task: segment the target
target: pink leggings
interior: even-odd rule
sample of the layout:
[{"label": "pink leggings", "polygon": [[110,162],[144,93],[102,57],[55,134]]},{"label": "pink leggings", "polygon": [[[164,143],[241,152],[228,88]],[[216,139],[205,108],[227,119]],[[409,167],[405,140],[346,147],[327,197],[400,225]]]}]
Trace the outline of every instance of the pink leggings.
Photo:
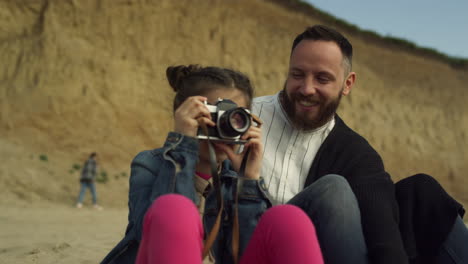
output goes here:
[{"label": "pink leggings", "polygon": [[[170,194],[162,196],[155,200],[145,215],[143,229],[143,235],[138,254],[136,264],[142,264],[158,263],[183,264],[202,263],[203,235],[204,233],[199,213],[192,201],[181,195]],[[241,264],[292,263],[313,263],[324,264],[319,244],[317,240],[314,226],[305,213],[297,207],[290,205],[280,205],[267,210],[262,216],[240,261]]]}]

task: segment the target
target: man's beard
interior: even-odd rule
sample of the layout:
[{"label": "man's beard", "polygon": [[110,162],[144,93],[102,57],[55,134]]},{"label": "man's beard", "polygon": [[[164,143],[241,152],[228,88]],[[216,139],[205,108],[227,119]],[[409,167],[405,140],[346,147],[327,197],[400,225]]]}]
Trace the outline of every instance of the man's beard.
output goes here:
[{"label": "man's beard", "polygon": [[[319,111],[315,118],[311,120],[306,114],[297,113],[295,108],[296,102],[302,99],[306,99],[307,97],[297,93],[295,93],[288,95],[286,91],[286,84],[284,88],[280,95],[280,99],[283,107],[286,113],[293,124],[295,128],[304,131],[310,131],[320,127],[326,124],[334,115],[339,105],[342,95],[341,90],[337,98],[327,103],[320,99],[319,102]],[[310,98],[307,99],[310,101]]]}]

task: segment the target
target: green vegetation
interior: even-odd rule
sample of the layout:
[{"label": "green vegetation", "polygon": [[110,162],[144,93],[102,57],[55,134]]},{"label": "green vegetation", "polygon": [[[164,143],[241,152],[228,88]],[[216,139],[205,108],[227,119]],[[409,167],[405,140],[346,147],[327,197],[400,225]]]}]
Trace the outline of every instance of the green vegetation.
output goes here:
[{"label": "green vegetation", "polygon": [[114,175],[114,177],[117,181],[119,178],[126,178],[128,176],[126,172],[121,172],[119,175],[118,173]]},{"label": "green vegetation", "polygon": [[78,171],[79,170],[81,169],[81,165],[75,163],[75,164],[72,165],[72,167],[73,169]]},{"label": "green vegetation", "polygon": [[464,69],[468,70],[468,59],[449,56],[436,50],[431,48],[421,47],[410,41],[405,39],[388,36],[383,36],[373,31],[360,29],[359,27],[346,21],[335,17],[327,13],[316,8],[312,5],[302,0],[267,0],[276,3],[286,8],[294,11],[303,13],[311,17],[318,18],[328,25],[339,29],[368,41],[373,41],[390,48],[395,48],[413,53],[422,56],[438,60],[448,64],[454,68],[459,69]]},{"label": "green vegetation", "polygon": [[47,155],[43,154],[41,154],[40,156],[39,154],[39,159],[42,161],[47,162],[48,160],[48,159]]},{"label": "green vegetation", "polygon": [[99,183],[107,183],[109,179],[106,171],[104,170],[102,170],[100,174],[96,177],[96,181]]}]

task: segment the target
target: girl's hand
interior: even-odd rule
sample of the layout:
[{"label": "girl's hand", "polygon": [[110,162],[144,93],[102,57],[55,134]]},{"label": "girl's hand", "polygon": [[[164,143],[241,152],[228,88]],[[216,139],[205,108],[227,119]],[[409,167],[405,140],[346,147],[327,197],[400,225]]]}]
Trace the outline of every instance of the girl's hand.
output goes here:
[{"label": "girl's hand", "polygon": [[174,114],[175,124],[174,131],[187,136],[196,137],[199,125],[199,121],[209,126],[215,126],[215,123],[211,120],[211,116],[209,110],[203,103],[208,99],[202,96],[193,96],[186,99],[176,110]]},{"label": "girl's hand", "polygon": [[247,149],[251,149],[250,150],[244,174],[245,177],[251,179],[260,179],[260,174],[262,162],[263,146],[261,140],[261,128],[255,126],[251,126],[247,132],[240,138],[244,140],[248,140],[248,142],[244,145],[244,149],[242,153],[238,154],[235,153],[235,148],[231,145],[224,144],[220,143],[215,144],[216,148],[220,149],[226,153],[228,157],[231,161],[235,170],[239,173],[239,170]]}]

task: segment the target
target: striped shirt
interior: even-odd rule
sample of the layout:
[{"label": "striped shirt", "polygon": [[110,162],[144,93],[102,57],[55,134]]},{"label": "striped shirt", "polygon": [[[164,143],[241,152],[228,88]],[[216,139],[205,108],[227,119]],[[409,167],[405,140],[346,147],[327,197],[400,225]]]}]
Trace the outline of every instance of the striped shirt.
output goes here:
[{"label": "striped shirt", "polygon": [[252,111],[257,116],[263,121],[262,132],[262,140],[264,148],[262,169],[261,175],[264,179],[274,204],[284,204],[301,191],[302,191],[310,168],[317,152],[320,146],[333,128],[335,124],[334,118],[323,126],[314,130],[305,132],[295,129],[288,118],[280,103],[279,93],[268,96],[258,97],[253,100]]}]

